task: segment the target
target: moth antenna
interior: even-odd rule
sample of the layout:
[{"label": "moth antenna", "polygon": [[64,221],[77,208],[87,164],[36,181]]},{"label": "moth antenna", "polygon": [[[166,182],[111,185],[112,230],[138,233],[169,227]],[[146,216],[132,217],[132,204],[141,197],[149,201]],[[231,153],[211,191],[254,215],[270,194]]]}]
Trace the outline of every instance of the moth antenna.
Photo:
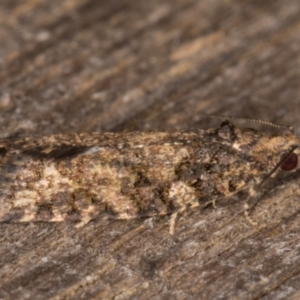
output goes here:
[{"label": "moth antenna", "polygon": [[274,172],[276,172],[279,167],[286,161],[298,146],[295,145],[291,147],[286,156],[283,157],[275,166],[266,176],[260,183],[258,186],[259,189],[269,177],[270,178]]},{"label": "moth antenna", "polygon": [[271,122],[253,118],[246,118],[233,116],[229,116],[209,114],[199,114],[208,117],[220,119],[227,119],[240,120],[249,122],[258,123],[266,125],[273,127],[278,128],[288,129],[290,132],[294,133],[294,127],[283,124],[278,124]]}]

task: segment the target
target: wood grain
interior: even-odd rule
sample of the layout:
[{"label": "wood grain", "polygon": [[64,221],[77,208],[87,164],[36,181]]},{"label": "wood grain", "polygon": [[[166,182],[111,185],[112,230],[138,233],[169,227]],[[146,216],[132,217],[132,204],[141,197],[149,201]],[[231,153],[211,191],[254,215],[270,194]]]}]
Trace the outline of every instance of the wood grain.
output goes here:
[{"label": "wood grain", "polygon": [[[35,0],[16,1],[2,0],[0,7],[0,137],[40,135],[86,131],[147,131],[211,127],[218,125],[219,121],[203,118],[202,113],[252,117],[293,125],[299,134],[300,74],[300,3],[296,0],[285,1],[191,0],[137,1],[55,0],[51,1]],[[0,299],[298,299],[300,294],[299,219],[299,173],[270,183],[269,191],[253,212],[253,217],[260,220],[258,227],[250,227],[242,213],[244,194],[219,204],[217,209],[209,208],[203,211],[188,211],[179,218],[174,237],[168,235],[168,217],[143,220],[94,221],[78,231],[72,224],[0,224]]]}]

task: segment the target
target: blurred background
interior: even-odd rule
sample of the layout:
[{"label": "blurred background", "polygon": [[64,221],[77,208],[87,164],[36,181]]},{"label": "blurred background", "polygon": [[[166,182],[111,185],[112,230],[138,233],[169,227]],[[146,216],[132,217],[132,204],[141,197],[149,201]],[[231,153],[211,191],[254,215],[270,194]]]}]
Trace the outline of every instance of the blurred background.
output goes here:
[{"label": "blurred background", "polygon": [[2,0],[0,6],[0,115],[1,137],[16,135],[47,134],[76,131],[158,130],[197,128],[220,123],[215,120],[203,120],[202,113],[258,118],[297,126],[300,100],[299,84],[300,74],[300,1],[223,1],[219,0],[199,1],[191,0],[161,1],[136,1],[56,0],[52,1],[34,0],[21,1]]}]

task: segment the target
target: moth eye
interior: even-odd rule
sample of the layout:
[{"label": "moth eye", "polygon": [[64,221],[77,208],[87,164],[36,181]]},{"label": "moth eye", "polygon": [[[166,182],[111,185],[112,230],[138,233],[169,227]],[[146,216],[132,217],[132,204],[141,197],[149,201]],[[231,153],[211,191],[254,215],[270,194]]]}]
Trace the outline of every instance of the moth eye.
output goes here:
[{"label": "moth eye", "polygon": [[[298,163],[298,155],[294,153],[291,153],[287,159],[281,164],[281,169],[284,171],[290,171],[296,168]],[[283,154],[281,157],[282,160],[286,154]]]}]

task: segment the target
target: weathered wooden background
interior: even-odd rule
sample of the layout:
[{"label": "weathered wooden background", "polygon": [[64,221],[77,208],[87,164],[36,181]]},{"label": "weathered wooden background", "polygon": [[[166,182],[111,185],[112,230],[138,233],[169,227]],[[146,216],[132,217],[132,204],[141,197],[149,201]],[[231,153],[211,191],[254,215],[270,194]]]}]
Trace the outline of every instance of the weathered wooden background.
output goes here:
[{"label": "weathered wooden background", "polygon": [[[26,0],[22,1],[2,0],[0,6],[0,137],[65,133],[77,131],[170,130],[216,126],[220,121],[203,119],[200,113],[210,113],[250,117],[293,125],[300,132],[300,1],[216,0],[202,1],[194,0],[108,1],[86,0]],[[276,181],[252,215],[261,223],[258,227],[251,227],[241,213],[243,194],[219,205],[218,209],[195,210],[183,214],[177,223],[175,237],[168,236],[168,217],[149,220],[109,221],[97,220],[78,230],[71,224],[0,224],[0,299],[300,299],[300,174]]]}]

